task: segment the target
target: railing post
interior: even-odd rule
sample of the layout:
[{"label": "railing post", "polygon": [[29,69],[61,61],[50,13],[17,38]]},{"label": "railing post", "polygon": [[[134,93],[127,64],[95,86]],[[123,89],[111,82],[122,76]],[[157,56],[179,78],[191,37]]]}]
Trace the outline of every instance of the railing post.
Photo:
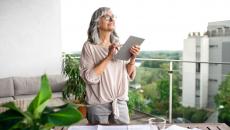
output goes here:
[{"label": "railing post", "polygon": [[172,83],[173,69],[173,61],[170,61],[169,72],[168,70],[169,76],[169,122],[171,125],[172,121]]}]

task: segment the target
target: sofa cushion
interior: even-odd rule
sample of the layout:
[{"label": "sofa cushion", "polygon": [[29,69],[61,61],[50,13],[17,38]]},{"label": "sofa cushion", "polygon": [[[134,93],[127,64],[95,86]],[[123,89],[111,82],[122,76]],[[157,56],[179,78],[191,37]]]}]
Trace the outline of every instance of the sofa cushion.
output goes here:
[{"label": "sofa cushion", "polygon": [[15,91],[15,95],[17,96],[18,95],[24,95],[37,94],[38,91],[40,87],[40,77],[14,77],[13,79]]},{"label": "sofa cushion", "polygon": [[[40,88],[40,78],[39,76],[37,77],[14,77],[13,79],[15,91],[15,96],[22,95],[30,95],[37,94]],[[52,91],[55,92],[62,92],[63,89],[66,82],[65,78],[63,76],[59,75],[48,75],[49,82],[51,86]]]},{"label": "sofa cushion", "polygon": [[48,77],[50,85],[51,85],[51,88],[53,92],[62,92],[66,82],[66,80],[63,76],[59,75],[49,75]]},{"label": "sofa cushion", "polygon": [[14,89],[13,82],[12,78],[4,78],[0,79],[0,97],[9,97],[14,95]]}]

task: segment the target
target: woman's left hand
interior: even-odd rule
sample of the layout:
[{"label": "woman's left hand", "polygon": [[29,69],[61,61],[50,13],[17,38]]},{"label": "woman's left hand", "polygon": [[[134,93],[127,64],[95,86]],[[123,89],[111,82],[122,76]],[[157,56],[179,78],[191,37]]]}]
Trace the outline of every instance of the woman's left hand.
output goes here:
[{"label": "woman's left hand", "polygon": [[135,59],[137,56],[138,54],[139,56],[140,50],[140,46],[139,45],[135,45],[131,47],[130,52],[132,54],[131,59]]}]

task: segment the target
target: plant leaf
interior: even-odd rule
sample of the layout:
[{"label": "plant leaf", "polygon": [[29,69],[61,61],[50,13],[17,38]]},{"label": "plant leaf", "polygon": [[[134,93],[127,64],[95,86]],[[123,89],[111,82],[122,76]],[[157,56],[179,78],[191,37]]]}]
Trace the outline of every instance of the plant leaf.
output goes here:
[{"label": "plant leaf", "polygon": [[50,124],[52,124],[56,126],[61,126],[70,125],[81,120],[82,118],[82,117],[81,113],[77,110],[76,106],[69,104],[68,103],[65,107],[61,106],[62,108],[59,110],[55,112],[44,115],[44,117],[45,119],[42,120],[48,120],[46,121]]},{"label": "plant leaf", "polygon": [[44,109],[46,106],[49,99],[51,98],[52,94],[51,87],[50,87],[48,79],[46,74],[44,74],[43,76],[42,74],[41,81],[41,86],[39,91],[37,95],[30,104],[28,108],[28,111],[33,114],[36,119],[40,117],[41,113]]},{"label": "plant leaf", "polygon": [[19,110],[21,109],[17,107],[14,102],[10,102],[6,103],[0,106],[7,108],[9,108],[9,109],[17,112],[23,115],[24,115],[23,111]]},{"label": "plant leaf", "polygon": [[13,102],[10,102],[3,104],[2,107],[5,107],[10,109],[8,110],[7,111],[0,114],[0,129],[5,129],[3,130],[12,129],[19,128],[20,126],[20,129],[23,124],[24,126],[26,122],[27,126],[29,125],[32,125],[33,124],[33,120],[32,120],[31,116],[28,115],[28,113],[24,112],[20,109],[17,107],[16,106]]},{"label": "plant leaf", "polygon": [[13,110],[8,110],[0,114],[0,129],[3,130],[11,129],[12,128],[20,122],[22,122],[25,117],[24,116],[24,115],[17,111]]}]

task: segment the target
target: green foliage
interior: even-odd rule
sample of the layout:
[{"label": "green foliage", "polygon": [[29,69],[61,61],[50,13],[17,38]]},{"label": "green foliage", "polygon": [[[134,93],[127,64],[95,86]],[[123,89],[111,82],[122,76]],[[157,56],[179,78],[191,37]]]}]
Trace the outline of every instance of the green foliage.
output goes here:
[{"label": "green foliage", "polygon": [[46,75],[41,76],[41,86],[39,91],[35,98],[33,99],[28,108],[25,112],[21,111],[13,102],[6,103],[1,106],[4,107],[8,108],[8,110],[0,114],[0,129],[3,130],[50,130],[52,127],[57,126],[70,125],[80,120],[81,119],[81,115],[80,113],[74,105],[68,104],[62,106],[56,107],[47,107],[48,100],[50,99],[52,95],[51,88],[49,84],[48,79]]},{"label": "green foliage", "polygon": [[62,71],[64,75],[68,78],[67,82],[63,91],[63,95],[64,99],[70,99],[72,95],[74,96],[75,100],[76,100],[82,103],[83,102],[85,101],[85,97],[86,93],[85,83],[83,79],[80,76],[79,64],[79,60],[71,55],[69,54],[65,54],[63,58],[63,66]]},{"label": "green foliage", "polygon": [[229,125],[230,126],[230,98],[230,76],[228,76],[222,83],[219,88],[218,92],[215,98],[215,101],[217,105],[219,113],[218,118],[218,122],[225,123]]},{"label": "green foliage", "polygon": [[44,109],[45,108],[48,101],[47,99],[50,99],[52,95],[52,91],[50,87],[49,88],[49,83],[47,78],[46,76],[42,76],[40,80],[44,82],[41,82],[41,85],[40,90],[37,95],[32,101],[28,108],[28,111],[34,115],[36,120],[38,118],[41,116],[41,113]]},{"label": "green foliage", "polygon": [[[144,100],[146,100],[149,102],[145,105],[152,109],[146,109],[146,111],[143,110],[145,109],[140,109],[143,111],[152,114],[161,115],[168,115],[169,101],[169,77],[168,73],[169,67],[169,63],[163,62],[162,62],[156,66],[160,68],[137,67],[137,75],[134,81],[137,83],[141,84],[143,90],[144,90],[143,94]],[[179,95],[180,91],[179,88],[181,79],[181,75],[180,73],[175,71],[173,74],[173,110],[180,106]],[[150,61],[153,62],[159,62],[157,61]]]},{"label": "green foliage", "polygon": [[139,90],[129,90],[128,96],[129,96],[128,106],[129,110],[129,113],[132,114],[134,109],[139,110],[148,110],[148,106],[145,104],[145,100],[144,100],[143,96]]},{"label": "green foliage", "polygon": [[181,105],[180,107],[174,108],[172,110],[172,118],[183,117],[183,113],[184,109]]},{"label": "green foliage", "polygon": [[133,112],[134,107],[135,108],[137,100],[138,100],[138,95],[137,94],[130,91],[129,92],[128,94],[129,98],[128,104],[129,112],[131,115]]},{"label": "green foliage", "polygon": [[133,82],[141,84],[143,86],[150,84],[154,82],[154,80],[158,79],[160,77],[156,77],[158,76],[156,75],[159,70],[158,69],[154,69],[148,68],[141,67],[137,68],[137,74]]},{"label": "green foliage", "polygon": [[[143,90],[144,90],[143,94],[141,94],[144,98],[144,100],[149,102],[144,102],[144,104],[149,109],[142,109],[140,110],[154,115],[168,115],[169,103],[169,77],[168,73],[169,67],[169,62],[161,61],[142,61],[142,62],[141,66],[137,68],[137,75],[134,81],[134,83],[142,84],[141,85]],[[181,85],[182,78],[180,64],[177,62],[173,62],[173,105],[173,110],[172,108],[173,113],[173,117],[182,117],[195,123],[196,122],[203,122],[208,119],[207,118],[209,114],[207,111],[199,109],[187,107],[182,107],[180,103],[180,97],[182,92],[179,88]],[[175,52],[161,51],[159,52],[141,52],[140,56],[138,56],[144,58],[165,59],[181,59],[181,52]],[[137,96],[140,97],[142,96]]]},{"label": "green foliage", "polygon": [[148,58],[163,59],[172,59],[177,60],[181,59],[182,55],[182,51],[141,51],[138,57],[141,58]]},{"label": "green foliage", "polygon": [[[140,84],[143,90],[143,94],[142,92],[140,96],[137,97],[142,97],[145,102],[144,101],[142,105],[146,107],[144,108],[139,109],[144,112],[156,115],[168,115],[169,101],[169,77],[168,73],[169,67],[169,62],[163,61],[142,61],[141,65],[137,69],[137,74],[135,80],[130,84]],[[180,108],[179,94],[181,94],[181,92],[179,88],[182,77],[180,71],[179,63],[177,62],[173,62],[173,71],[174,69],[173,76],[173,112],[177,110],[177,108]],[[165,59],[174,59],[176,60],[181,59],[182,53],[179,51],[156,51],[152,52],[148,51],[142,51],[140,55],[137,57],[144,58]],[[182,116],[182,114],[178,113],[178,114]]]},{"label": "green foliage", "polygon": [[223,110],[219,110],[218,121],[218,122],[225,123],[229,126],[230,126],[230,116],[229,112],[230,108],[229,107],[227,112],[227,109]]},{"label": "green foliage", "polygon": [[191,121],[192,114],[193,115],[196,111],[196,109],[195,108],[187,107],[186,106],[186,110],[184,107],[183,111],[182,111],[184,116],[182,116],[186,119]]},{"label": "green foliage", "polygon": [[206,121],[208,118],[207,112],[204,110],[197,110],[199,111],[194,111],[196,112],[192,115],[191,120],[192,123],[200,123]]},{"label": "green foliage", "polygon": [[153,95],[157,95],[157,91],[156,90],[157,84],[156,83],[153,83],[143,86],[143,91],[144,91],[143,95],[145,99],[151,99]]},{"label": "green foliage", "polygon": [[46,108],[43,113],[45,113],[42,116],[42,122],[48,122],[56,125],[59,126],[71,125],[71,124],[75,123],[81,119],[81,114],[78,110],[77,108],[76,110],[76,105],[72,104],[66,104],[61,106],[55,107],[46,107]]},{"label": "green foliage", "polygon": [[[155,81],[157,85],[156,86],[156,91],[154,96],[152,96],[151,100],[151,104],[149,104],[153,109],[152,114],[163,115],[168,115],[169,103],[169,78],[167,70],[169,69],[169,64],[165,63],[164,63],[160,65],[161,70],[157,72],[157,75],[159,79],[156,81]],[[180,80],[178,75],[177,77],[175,73],[173,76],[173,91],[172,95],[173,101],[172,107],[175,109],[180,106],[179,99],[179,94],[178,96],[179,91],[179,87],[178,89],[179,84],[178,80]]]},{"label": "green foliage", "polygon": [[208,118],[208,115],[211,114],[207,111],[203,109],[198,109],[190,107],[186,107],[181,106],[179,107],[175,108],[177,109],[173,109],[173,115],[174,119],[176,117],[182,117],[192,122],[193,123],[201,123],[205,122]]},{"label": "green foliage", "polygon": [[165,61],[156,61],[158,62],[150,61],[144,61],[141,65],[141,67],[145,67],[154,68],[160,68],[161,64],[165,63]]},{"label": "green foliage", "polygon": [[[152,100],[151,104],[153,105],[151,105],[154,110],[152,113],[154,114],[161,115],[168,115],[169,103],[169,83],[168,79],[163,79],[157,82],[157,86],[156,91],[157,91],[157,95],[153,96],[151,102]],[[179,96],[178,96],[176,87],[173,86],[173,96],[172,94],[173,102],[172,107],[175,108],[179,107],[180,105],[179,100]]]}]

